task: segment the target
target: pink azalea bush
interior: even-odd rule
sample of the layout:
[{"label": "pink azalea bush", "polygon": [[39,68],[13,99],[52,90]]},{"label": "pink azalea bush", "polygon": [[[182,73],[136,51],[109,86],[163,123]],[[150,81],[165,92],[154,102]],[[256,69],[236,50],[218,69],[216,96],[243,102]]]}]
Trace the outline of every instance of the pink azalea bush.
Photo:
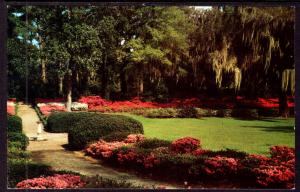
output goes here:
[{"label": "pink azalea bush", "polygon": [[41,112],[44,116],[49,116],[52,112],[57,111],[66,111],[66,107],[63,105],[59,103],[50,103],[52,104],[43,103],[43,105],[38,105],[39,108]]},{"label": "pink azalea bush", "polygon": [[55,174],[54,176],[42,177],[37,178],[29,179],[19,182],[16,186],[17,188],[26,189],[55,189],[74,188],[81,188],[85,185],[84,181],[81,180],[80,176],[69,174]]},{"label": "pink azalea bush", "polygon": [[295,149],[283,146],[274,146],[270,148],[270,157],[260,155],[250,154],[241,155],[237,156],[238,153],[233,151],[221,151],[213,152],[209,150],[202,150],[199,140],[191,137],[187,137],[176,140],[172,142],[170,147],[157,147],[153,149],[143,150],[137,147],[137,143],[144,139],[141,135],[129,135],[125,140],[117,142],[106,142],[101,140],[94,144],[89,145],[86,150],[87,154],[119,165],[129,167],[143,171],[149,171],[164,176],[171,170],[175,177],[189,178],[189,177],[205,179],[240,179],[247,182],[250,186],[269,188],[293,188],[295,176]]},{"label": "pink azalea bush", "polygon": [[8,100],[7,103],[7,114],[11,115],[15,115],[15,105],[16,105],[14,101],[10,100]]},{"label": "pink azalea bush", "polygon": [[85,150],[86,153],[92,156],[97,157],[110,158],[113,154],[113,152],[114,150],[124,146],[129,146],[127,145],[132,144],[143,140],[144,138],[144,136],[140,134],[130,134],[122,141],[107,142],[103,140],[99,140],[99,141],[88,146]]}]

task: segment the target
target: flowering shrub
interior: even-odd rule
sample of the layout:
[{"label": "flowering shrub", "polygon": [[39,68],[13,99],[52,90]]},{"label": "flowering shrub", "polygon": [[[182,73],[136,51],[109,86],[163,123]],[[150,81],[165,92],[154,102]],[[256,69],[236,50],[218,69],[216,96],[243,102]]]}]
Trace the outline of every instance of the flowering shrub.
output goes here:
[{"label": "flowering shrub", "polygon": [[86,184],[81,180],[80,176],[78,176],[70,174],[66,174],[58,175],[60,174],[56,174],[53,176],[44,177],[29,179],[19,182],[16,186],[17,188],[28,189],[39,189],[56,188],[60,189],[67,188],[80,188],[84,186]]},{"label": "flowering shrub", "polygon": [[232,158],[223,157],[219,156],[215,156],[217,157],[212,157],[205,160],[204,163],[204,171],[206,175],[216,177],[224,177],[232,175],[236,173],[238,168],[238,164],[236,159]]},{"label": "flowering shrub", "polygon": [[[252,100],[239,96],[236,97],[236,99],[229,97],[225,97],[220,99],[210,98],[211,99],[203,98],[190,98],[184,99],[176,98],[170,99],[170,102],[166,103],[151,102],[147,101],[141,101],[139,97],[136,97],[130,100],[124,101],[111,101],[104,99],[99,96],[86,96],[80,98],[78,102],[74,102],[72,110],[86,110],[87,107],[89,111],[108,112],[130,112],[135,111],[141,109],[152,109],[155,111],[147,111],[147,115],[155,117],[156,116],[168,117],[183,116],[191,117],[190,110],[187,111],[186,109],[194,109],[192,116],[197,116],[199,112],[198,112],[196,108],[219,109],[232,109],[241,107],[244,108],[275,109],[279,107],[278,99],[272,99],[259,98],[256,100]],[[62,102],[65,100],[62,98],[48,99],[37,98],[35,103],[45,103],[58,102]],[[289,97],[288,102],[289,107],[294,107],[294,102],[292,97]],[[160,114],[160,110],[156,111],[153,109],[165,109],[164,114]],[[184,108],[184,110],[179,110],[179,114],[174,108]],[[52,110],[48,110],[45,114],[49,114]],[[143,114],[143,111],[139,112]],[[244,111],[244,113],[248,111]]]},{"label": "flowering shrub", "polygon": [[[271,98],[267,99],[263,98],[259,98],[256,100],[252,100],[246,99],[243,97],[238,96],[237,98],[238,104],[245,107],[258,108],[278,108],[279,106],[279,102],[278,98]],[[288,97],[288,107],[294,107],[294,104],[293,97]]]},{"label": "flowering shrub", "polygon": [[105,142],[104,140],[100,140],[96,143],[92,144],[88,146],[85,150],[86,153],[93,156],[98,157],[110,158],[113,154],[113,150],[117,149],[118,148],[123,146],[127,146],[128,144],[124,142]]},{"label": "flowering shrub", "polygon": [[179,139],[172,142],[171,145],[171,151],[178,153],[189,153],[194,151],[200,147],[200,141],[197,139],[190,137],[186,137]]},{"label": "flowering shrub", "polygon": [[295,149],[293,148],[288,147],[284,146],[274,146],[270,148],[270,153],[272,158],[279,160],[282,162],[290,161],[291,160],[295,159]]},{"label": "flowering shrub", "polygon": [[107,142],[103,140],[100,140],[97,142],[88,146],[85,150],[86,153],[93,156],[98,157],[110,158],[113,154],[113,152],[114,150],[124,146],[126,146],[131,143],[135,143],[143,140],[144,138],[144,136],[140,134],[131,134],[127,136],[127,138],[122,141]]},{"label": "flowering shrub", "polygon": [[256,179],[257,184],[258,184],[264,187],[271,187],[278,188],[276,187],[283,188],[292,188],[294,185],[295,172],[287,167],[282,165],[261,165],[257,168],[254,168],[253,171],[255,173],[257,180]]},{"label": "flowering shrub", "polygon": [[140,134],[131,134],[127,136],[127,138],[123,141],[126,143],[134,143],[139,142],[145,139],[144,135]]},{"label": "flowering shrub", "polygon": [[15,115],[15,103],[11,101],[7,101],[7,113],[10,115]]},{"label": "flowering shrub", "polygon": [[172,142],[170,147],[165,143],[160,141],[161,146],[152,143],[153,141],[147,143],[141,135],[129,135],[126,139],[116,142],[106,142],[101,140],[94,144],[92,144],[86,149],[86,153],[95,157],[100,158],[109,162],[128,167],[149,173],[159,175],[163,177],[170,177],[168,172],[172,172],[172,178],[183,179],[189,178],[193,180],[201,179],[218,179],[222,180],[230,178],[230,180],[240,182],[247,181],[244,185],[248,187],[283,188],[291,188],[294,186],[295,172],[295,152],[293,148],[281,146],[275,146],[270,148],[271,157],[268,157],[260,155],[248,154],[230,149],[218,151],[205,150],[201,149],[199,140],[189,137],[179,139]]},{"label": "flowering shrub", "polygon": [[142,167],[145,168],[151,168],[155,166],[153,165],[159,164],[160,161],[158,159],[155,155],[155,154],[151,152],[148,154],[142,153],[138,153],[134,148],[130,148],[128,149],[122,150],[122,149],[117,152],[117,160],[119,164],[124,164],[135,165],[135,164],[144,166]]},{"label": "flowering shrub", "polygon": [[39,108],[41,112],[44,116],[49,116],[52,112],[57,111],[66,111],[66,108],[64,104],[63,103],[59,103],[53,102],[55,103],[38,103],[37,105]]}]

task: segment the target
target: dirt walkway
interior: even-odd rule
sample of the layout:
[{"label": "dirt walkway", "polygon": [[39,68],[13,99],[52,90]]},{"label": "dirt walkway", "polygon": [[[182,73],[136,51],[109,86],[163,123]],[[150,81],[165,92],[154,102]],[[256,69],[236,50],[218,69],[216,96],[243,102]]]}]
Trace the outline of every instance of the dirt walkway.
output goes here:
[{"label": "dirt walkway", "polygon": [[[178,186],[171,185],[163,182],[160,182],[138,177],[135,175],[123,172],[117,171],[111,168],[104,166],[98,161],[94,159],[85,157],[82,152],[78,152],[68,151],[63,148],[63,145],[67,144],[67,134],[61,133],[50,133],[43,131],[41,136],[48,140],[44,141],[30,141],[27,151],[31,151],[31,156],[32,160],[38,162],[48,164],[56,170],[68,170],[81,173],[81,174],[89,176],[97,175],[97,174],[105,178],[115,179],[116,181],[125,180],[137,186],[144,186],[148,188],[153,188],[153,186],[159,187],[157,186],[163,185],[169,188],[178,188]],[[22,118],[23,124],[23,128],[24,132],[28,137],[32,137],[36,136],[37,124],[36,123],[39,119],[34,109],[28,105],[20,104],[18,110],[18,115]]]}]

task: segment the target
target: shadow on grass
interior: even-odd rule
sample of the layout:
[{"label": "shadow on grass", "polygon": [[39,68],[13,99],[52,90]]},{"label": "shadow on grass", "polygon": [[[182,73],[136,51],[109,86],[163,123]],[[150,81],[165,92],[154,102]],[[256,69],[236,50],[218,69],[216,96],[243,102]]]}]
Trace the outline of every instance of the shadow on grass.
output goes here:
[{"label": "shadow on grass", "polygon": [[261,128],[262,128],[263,131],[272,132],[277,132],[290,133],[294,132],[294,127],[292,126],[241,126],[244,127]]}]

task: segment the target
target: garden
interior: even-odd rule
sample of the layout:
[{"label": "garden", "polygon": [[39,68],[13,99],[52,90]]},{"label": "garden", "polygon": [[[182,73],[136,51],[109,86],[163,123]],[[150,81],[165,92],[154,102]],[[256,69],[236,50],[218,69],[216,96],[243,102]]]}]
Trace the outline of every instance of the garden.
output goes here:
[{"label": "garden", "polygon": [[175,188],[194,189],[291,189],[295,187],[295,74],[293,55],[294,9],[287,7],[264,7],[214,6],[208,9],[194,7],[124,6],[96,7],[77,7],[57,6],[52,8],[35,6],[17,7],[8,7],[8,78],[9,82],[7,107],[8,177],[8,187],[22,189],[120,188],[167,189]]}]

